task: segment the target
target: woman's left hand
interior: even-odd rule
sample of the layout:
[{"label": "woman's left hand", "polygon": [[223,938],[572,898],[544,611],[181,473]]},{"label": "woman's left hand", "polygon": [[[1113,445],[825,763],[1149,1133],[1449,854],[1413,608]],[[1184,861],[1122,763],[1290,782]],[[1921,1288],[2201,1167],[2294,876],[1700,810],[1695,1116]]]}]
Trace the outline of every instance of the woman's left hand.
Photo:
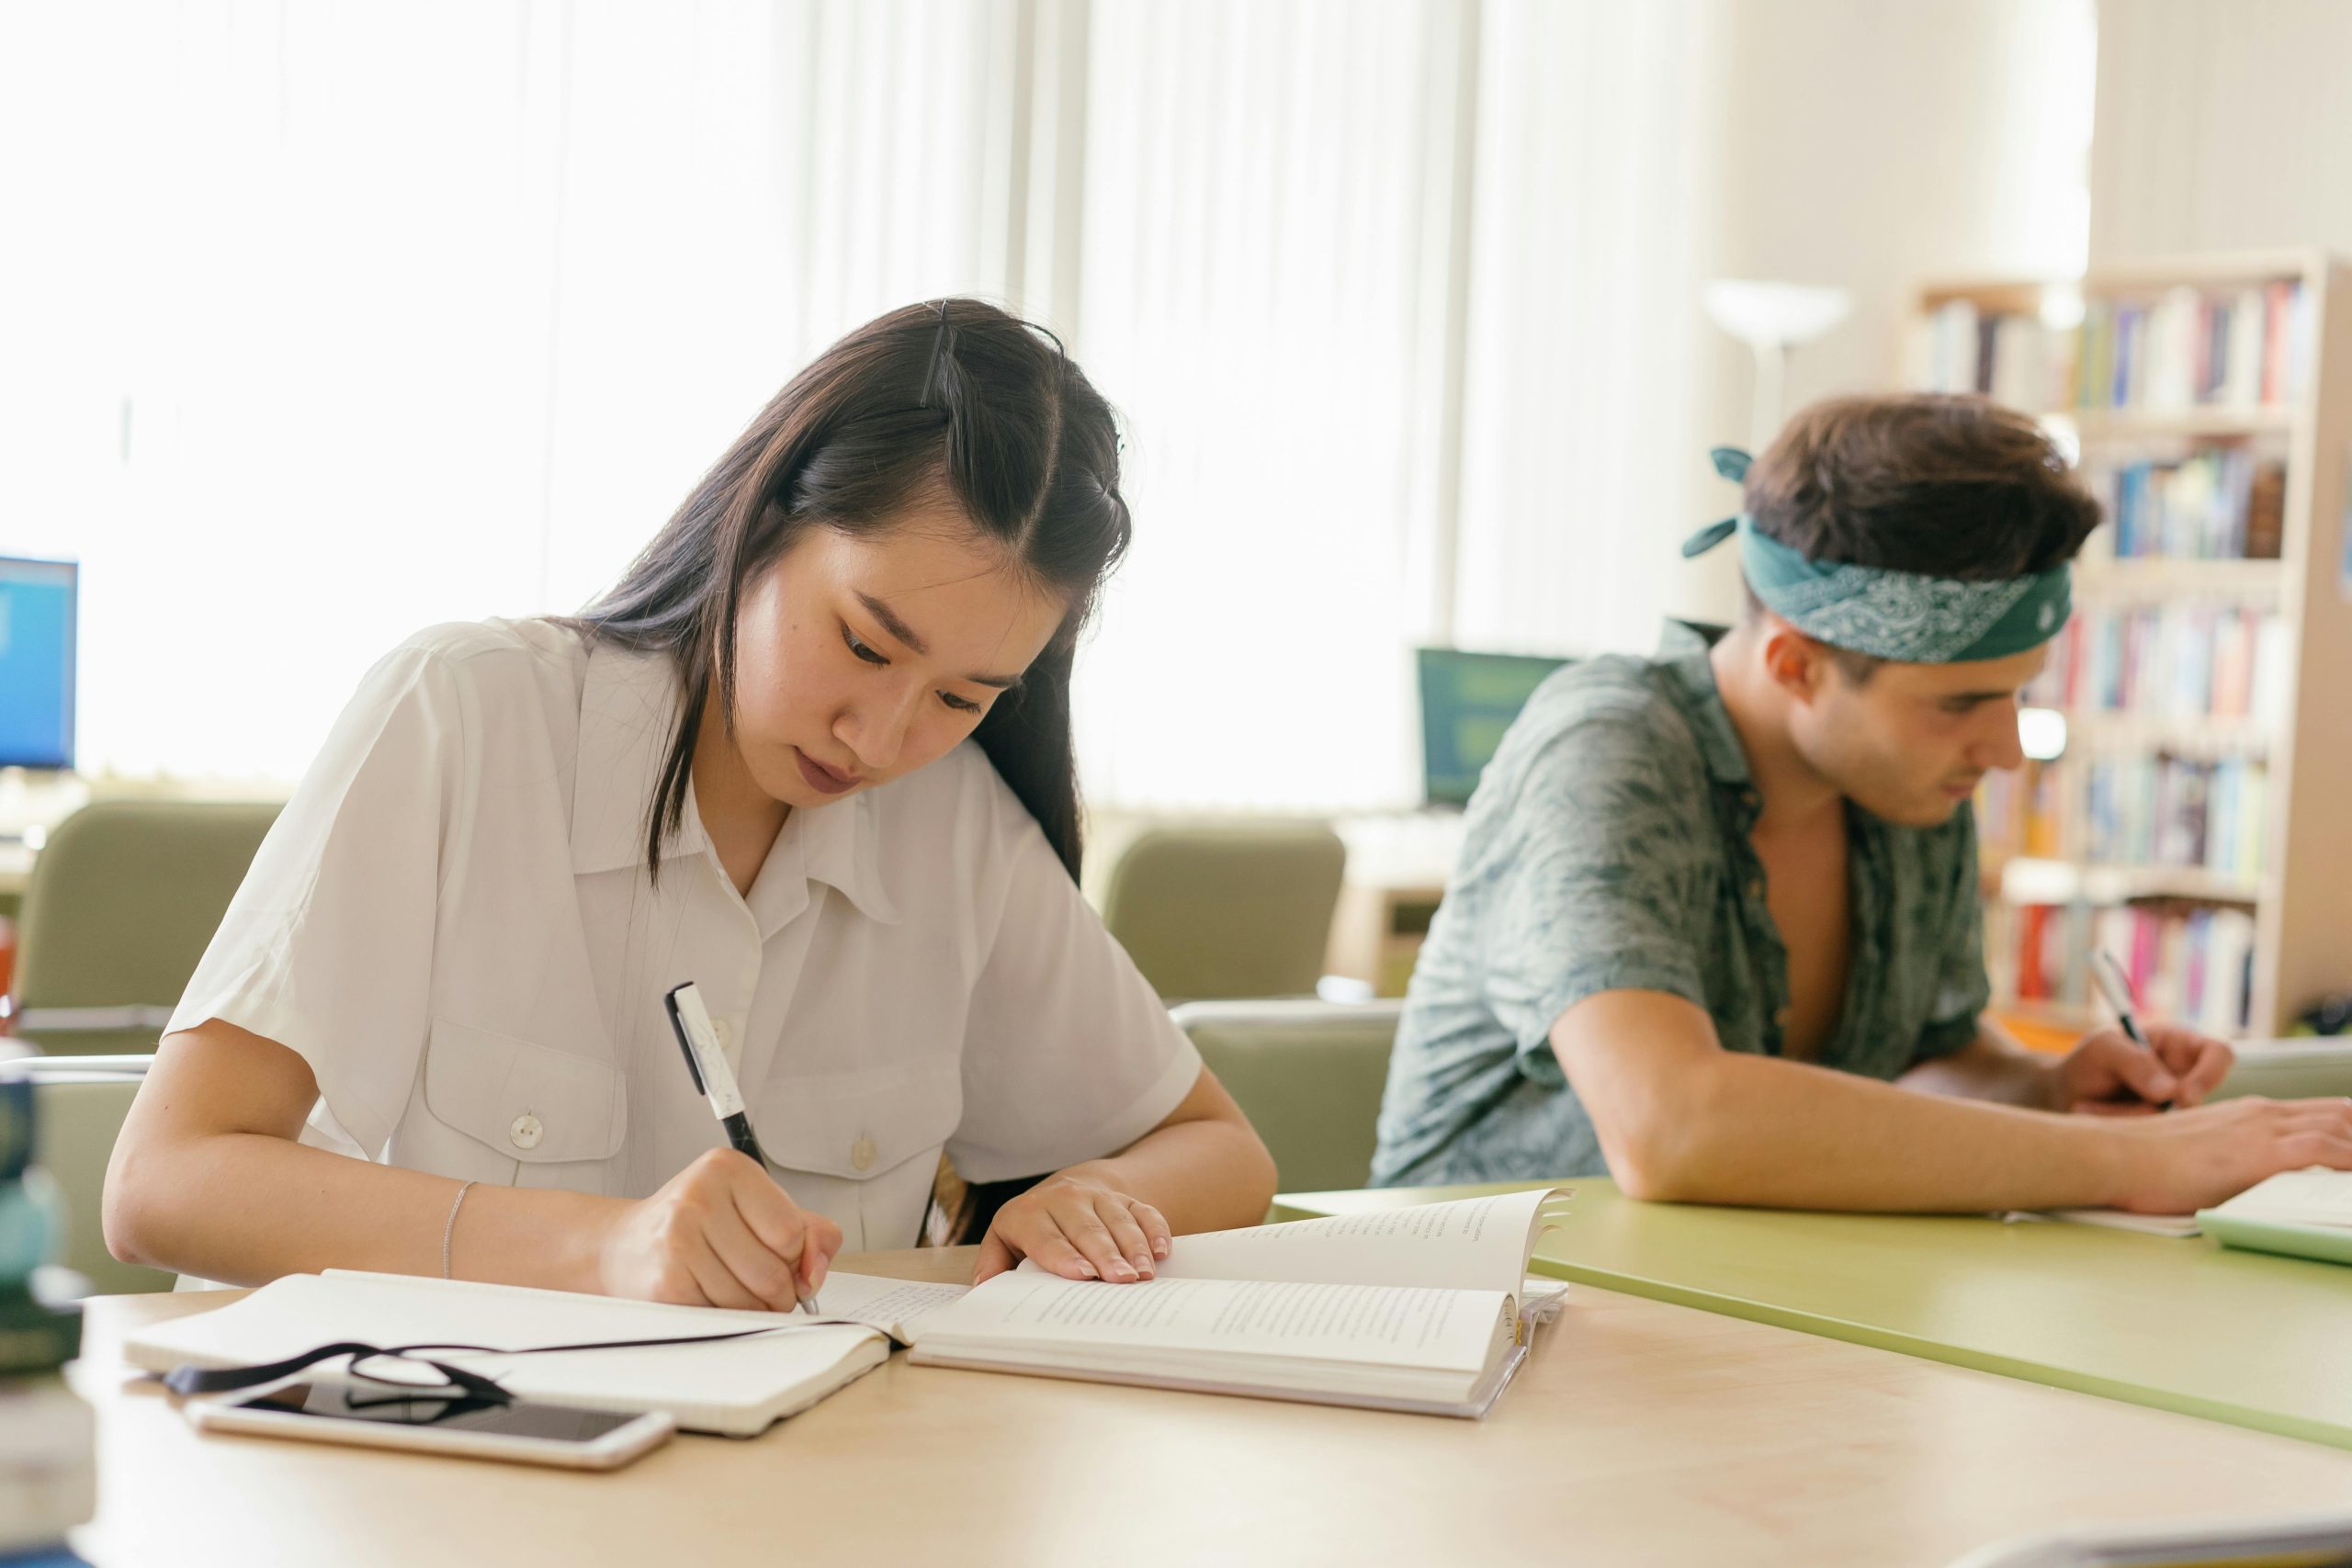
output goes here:
[{"label": "woman's left hand", "polygon": [[1118,1190],[1101,1177],[1080,1166],[1050,1177],[1000,1209],[980,1246],[975,1284],[1009,1269],[1024,1258],[1064,1278],[1130,1282],[1153,1278],[1158,1261],[1169,1256],[1172,1233],[1158,1209]]}]

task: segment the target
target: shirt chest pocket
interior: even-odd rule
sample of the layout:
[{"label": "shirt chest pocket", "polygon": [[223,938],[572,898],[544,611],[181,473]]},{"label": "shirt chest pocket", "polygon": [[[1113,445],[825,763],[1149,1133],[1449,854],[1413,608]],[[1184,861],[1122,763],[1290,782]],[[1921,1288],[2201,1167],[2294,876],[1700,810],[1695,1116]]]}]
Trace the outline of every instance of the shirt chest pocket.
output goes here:
[{"label": "shirt chest pocket", "polygon": [[626,1134],[627,1100],[622,1075],[608,1064],[497,1032],[436,1018],[432,1026],[424,1075],[425,1104],[435,1118],[493,1149],[503,1156],[533,1165],[610,1159],[619,1152]]},{"label": "shirt chest pocket", "polygon": [[778,1167],[857,1181],[882,1176],[911,1159],[933,1156],[955,1132],[961,1119],[960,1067],[945,1064],[876,1069],[849,1074],[772,1076],[750,1100],[749,1110],[765,1154]]}]

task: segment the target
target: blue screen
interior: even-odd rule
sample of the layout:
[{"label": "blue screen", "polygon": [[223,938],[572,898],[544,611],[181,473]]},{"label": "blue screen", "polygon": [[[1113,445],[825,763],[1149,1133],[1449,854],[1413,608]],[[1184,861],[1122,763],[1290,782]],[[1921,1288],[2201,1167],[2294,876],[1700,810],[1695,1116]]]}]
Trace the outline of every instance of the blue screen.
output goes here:
[{"label": "blue screen", "polygon": [[1466,805],[1484,769],[1523,705],[1537,687],[1566,661],[1563,658],[1470,652],[1447,649],[1417,649],[1423,735],[1426,797],[1431,805]]},{"label": "blue screen", "polygon": [[0,558],[0,765],[63,770],[74,763],[77,569],[73,563]]}]

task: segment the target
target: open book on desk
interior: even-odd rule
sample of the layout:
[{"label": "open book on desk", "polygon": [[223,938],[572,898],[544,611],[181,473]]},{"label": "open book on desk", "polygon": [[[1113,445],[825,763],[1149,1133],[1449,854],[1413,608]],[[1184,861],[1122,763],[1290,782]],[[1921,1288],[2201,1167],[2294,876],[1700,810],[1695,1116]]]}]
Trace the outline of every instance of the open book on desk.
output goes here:
[{"label": "open book on desk", "polygon": [[1484,1415],[1525,1355],[1529,1334],[1522,1312],[1527,1263],[1566,1194],[1552,1190],[1178,1237],[1153,1280],[1121,1284],[1068,1280],[1027,1267],[991,1279],[910,1325],[911,1362],[1458,1416]]}]

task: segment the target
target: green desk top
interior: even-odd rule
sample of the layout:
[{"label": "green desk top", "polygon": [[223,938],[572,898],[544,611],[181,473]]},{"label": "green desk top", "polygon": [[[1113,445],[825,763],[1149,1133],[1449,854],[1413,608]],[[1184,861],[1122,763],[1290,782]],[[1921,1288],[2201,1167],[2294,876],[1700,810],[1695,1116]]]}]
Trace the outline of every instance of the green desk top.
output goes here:
[{"label": "green desk top", "polygon": [[[2352,1450],[2352,1268],[2221,1248],[2209,1238],[2178,1239],[2051,1222],[2004,1223],[1992,1217],[1833,1214],[1648,1203],[1625,1199],[1608,1180],[1578,1179],[1565,1225],[1543,1238],[1532,1268],[1539,1273],[2052,1385]],[[1554,1184],[1550,1183],[1288,1194],[1276,1199],[1275,1219],[1355,1213]]]}]

